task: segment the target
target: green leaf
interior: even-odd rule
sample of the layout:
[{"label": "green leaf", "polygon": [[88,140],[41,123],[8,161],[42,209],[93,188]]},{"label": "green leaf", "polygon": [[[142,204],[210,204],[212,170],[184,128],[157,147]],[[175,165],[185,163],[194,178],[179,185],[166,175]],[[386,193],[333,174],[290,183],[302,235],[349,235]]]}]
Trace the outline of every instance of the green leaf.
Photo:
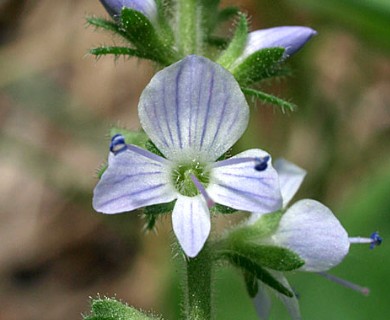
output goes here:
[{"label": "green leaf", "polygon": [[149,139],[147,135],[142,131],[132,131],[122,128],[116,127],[112,127],[110,130],[110,138],[111,138],[117,134],[121,134],[124,137],[126,144],[131,144],[136,145],[140,147],[144,147],[144,146]]},{"label": "green leaf", "polygon": [[168,213],[173,211],[174,206],[176,202],[176,200],[173,201],[168,203],[157,204],[155,205],[146,206],[144,209],[145,216],[146,215],[158,215]]},{"label": "green leaf", "polygon": [[285,113],[287,109],[289,111],[293,111],[296,109],[296,105],[293,104],[282,99],[267,93],[257,90],[249,88],[241,88],[244,94],[252,96],[263,101],[263,102],[272,104],[277,106],[281,108],[282,112]]},{"label": "green leaf", "polygon": [[223,23],[229,20],[238,14],[239,14],[239,8],[237,7],[232,6],[228,6],[219,11],[217,19],[218,23],[219,24]]},{"label": "green leaf", "polygon": [[154,26],[147,17],[138,11],[127,8],[123,8],[121,13],[120,22],[121,27],[124,31],[128,40],[145,56],[149,56],[151,60],[157,61],[163,65],[168,65],[175,61],[174,53],[171,47],[171,43],[166,39],[161,39],[156,31]]},{"label": "green leaf", "polygon": [[295,270],[299,268],[304,265],[304,261],[295,253],[291,251],[286,248],[269,245],[259,245],[255,243],[245,243],[234,249],[234,252],[242,256],[249,258],[261,266],[274,270],[281,271],[290,271]]},{"label": "green leaf", "polygon": [[246,86],[264,79],[280,75],[280,71],[284,71],[280,67],[280,63],[282,60],[283,54],[285,50],[284,48],[268,48],[254,52],[242,62],[236,66],[229,69],[241,86],[244,87]]},{"label": "green leaf", "polygon": [[216,203],[211,209],[212,212],[220,213],[225,214],[231,214],[236,212],[239,211],[233,208]]},{"label": "green leaf", "polygon": [[98,298],[92,300],[92,314],[84,317],[84,320],[158,320],[163,318],[149,315],[135,309],[112,298]]},{"label": "green leaf", "polygon": [[110,31],[122,36],[122,37],[126,37],[126,33],[122,30],[118,24],[112,21],[100,18],[94,17],[87,17],[86,20],[87,20],[87,24],[103,30]]},{"label": "green leaf", "polygon": [[248,31],[248,24],[246,16],[240,12],[239,16],[239,20],[236,28],[235,33],[229,45],[219,58],[217,62],[227,69],[231,68],[230,67],[242,53],[245,47],[247,41]]},{"label": "green leaf", "polygon": [[121,55],[125,56],[142,58],[143,59],[147,59],[159,62],[159,61],[154,60],[154,57],[149,55],[144,52],[140,52],[139,50],[127,47],[107,46],[100,46],[102,47],[93,48],[89,50],[89,53],[98,57],[100,56],[107,55],[113,55],[117,57]]},{"label": "green leaf", "polygon": [[293,297],[293,292],[292,292],[272,276],[268,271],[263,268],[258,264],[251,259],[232,252],[227,252],[223,255],[227,260],[235,266],[243,270],[243,272],[248,272],[253,275],[258,279],[279,292],[289,297]]},{"label": "green leaf", "polygon": [[243,270],[244,280],[246,285],[247,291],[250,297],[253,298],[257,295],[259,288],[258,281],[255,274],[246,270]]},{"label": "green leaf", "polygon": [[149,138],[145,143],[145,148],[149,151],[161,157],[165,158],[165,157],[161,152]]}]

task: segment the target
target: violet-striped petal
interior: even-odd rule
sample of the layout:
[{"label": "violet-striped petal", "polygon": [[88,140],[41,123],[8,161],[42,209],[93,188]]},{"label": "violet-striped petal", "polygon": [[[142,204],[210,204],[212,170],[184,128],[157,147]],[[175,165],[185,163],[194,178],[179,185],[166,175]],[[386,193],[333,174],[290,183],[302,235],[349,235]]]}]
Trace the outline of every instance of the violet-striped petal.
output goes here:
[{"label": "violet-striped petal", "polygon": [[272,238],[273,242],[277,245],[285,247],[298,254],[305,262],[300,270],[318,272],[325,271],[335,266],[340,263],[348,252],[350,244],[348,234],[334,215],[328,208],[315,200],[305,199],[296,203],[287,210],[280,221],[278,228]]},{"label": "violet-striped petal", "polygon": [[100,1],[110,15],[114,18],[120,16],[121,12],[123,8],[127,8],[135,10],[140,12],[150,19],[148,20],[154,21],[157,16],[157,8],[155,0],[100,0]]},{"label": "violet-striped petal", "polygon": [[267,167],[264,171],[255,171],[255,161],[251,162],[234,163],[234,159],[262,158],[270,155],[259,149],[252,149],[241,153],[229,159],[223,161],[217,162],[211,172],[211,179],[207,191],[212,199],[216,202],[234,208],[234,209],[261,213],[266,213],[275,211],[281,208],[282,204],[282,198],[280,192],[278,177],[276,171],[272,166],[270,160]]},{"label": "violet-striped petal", "polygon": [[255,52],[266,48],[281,47],[285,49],[284,58],[292,55],[298,51],[311,37],[317,34],[317,32],[309,27],[295,26],[283,26],[259,30],[249,33],[246,46],[242,54],[234,64],[238,64]]},{"label": "violet-striped petal", "polygon": [[285,208],[296,193],[300,186],[306,174],[306,171],[292,163],[284,159],[277,159],[274,163],[274,167],[278,173],[280,186],[283,200],[283,207]]},{"label": "violet-striped petal", "polygon": [[168,67],[156,74],[141,95],[139,106],[139,116],[143,129],[161,152],[169,159],[174,159],[179,162],[187,162],[196,159],[201,162],[214,161],[234,144],[244,132],[248,123],[249,113],[249,108],[238,84],[232,75],[219,65],[203,57],[191,55]]},{"label": "violet-striped petal", "polygon": [[169,163],[164,159],[147,151],[134,146],[129,146],[132,150],[128,150],[115,155],[111,155],[109,159],[109,165],[94,190],[93,202],[93,206],[96,211],[109,214],[131,211],[138,208],[154,204],[170,202],[176,198],[177,194],[170,182],[169,171]]},{"label": "violet-striped petal", "polygon": [[198,254],[203,247],[209,235],[211,227],[210,216],[209,210],[205,201],[201,195],[193,197],[188,197],[179,195],[172,214],[172,223],[174,232],[180,244],[187,256],[194,257]]}]

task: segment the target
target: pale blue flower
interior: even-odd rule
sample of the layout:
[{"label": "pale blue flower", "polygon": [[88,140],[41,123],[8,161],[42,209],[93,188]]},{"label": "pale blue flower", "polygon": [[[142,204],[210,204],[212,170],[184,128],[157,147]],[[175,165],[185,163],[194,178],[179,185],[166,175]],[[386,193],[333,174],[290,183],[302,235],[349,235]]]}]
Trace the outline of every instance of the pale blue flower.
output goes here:
[{"label": "pale blue flower", "polygon": [[[346,231],[330,209],[317,201],[309,199],[301,200],[287,208],[288,204],[299,188],[306,174],[305,170],[283,159],[277,159],[274,164],[279,176],[280,186],[283,199],[283,215],[275,232],[266,242],[270,244],[285,247],[299,255],[305,262],[300,271],[316,272],[342,285],[367,295],[368,289],[330,275],[323,272],[339,264],[349,252],[350,244],[355,243],[363,243],[370,244],[370,249],[381,244],[382,239],[376,231],[368,238],[349,238]],[[293,320],[301,319],[297,297],[289,298],[272,289],[270,290],[280,298]],[[269,300],[264,289],[265,285],[261,284],[261,289],[255,299],[256,306],[262,319],[268,319],[270,308]],[[271,270],[267,270],[280,282],[292,291],[283,273]],[[261,217],[263,213],[253,213],[248,223],[252,223]]]},{"label": "pale blue flower", "polygon": [[100,1],[110,15],[115,18],[120,16],[121,12],[123,8],[127,8],[135,10],[140,12],[152,21],[155,21],[157,14],[157,8],[155,0],[100,0]]},{"label": "pale blue flower", "polygon": [[235,61],[234,65],[238,65],[242,62],[249,56],[257,51],[268,48],[279,47],[284,48],[285,50],[283,58],[286,58],[294,54],[302,47],[303,47],[310,38],[317,34],[317,32],[309,27],[297,26],[283,26],[279,27],[275,27],[266,29],[257,30],[249,33],[246,45],[243,52],[239,58]]},{"label": "pale blue flower", "polygon": [[203,246],[210,232],[210,208],[215,202],[238,210],[253,211],[264,213],[277,210],[282,204],[277,174],[271,164],[270,155],[259,149],[252,149],[225,160],[217,161],[240,137],[247,127],[249,116],[249,108],[238,84],[230,73],[219,65],[205,58],[196,56],[189,56],[184,59],[164,69],[155,75],[141,95],[139,106],[139,116],[143,129],[164,157],[159,156],[133,145],[126,145],[120,136],[114,139],[107,169],[104,173],[94,191],[93,206],[99,212],[111,214],[130,211],[146,206],[170,202],[176,200],[172,215],[173,230],[186,254],[190,257],[196,256]]}]

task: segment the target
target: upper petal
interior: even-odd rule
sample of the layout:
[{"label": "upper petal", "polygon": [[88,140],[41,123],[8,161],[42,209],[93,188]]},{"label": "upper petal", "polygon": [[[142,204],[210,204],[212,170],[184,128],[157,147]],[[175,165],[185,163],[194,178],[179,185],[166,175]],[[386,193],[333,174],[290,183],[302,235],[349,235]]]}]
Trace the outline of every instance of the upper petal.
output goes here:
[{"label": "upper petal", "polygon": [[[212,199],[216,202],[236,209],[261,213],[266,213],[275,211],[281,208],[282,204],[282,199],[279,186],[279,182],[276,170],[272,167],[271,160],[268,161],[267,169],[263,171],[255,171],[255,161],[251,162],[233,163],[230,159],[249,158],[262,158],[270,155],[259,149],[251,149],[237,155],[227,160],[215,163],[216,167],[212,169],[210,181],[207,191]],[[220,165],[225,162],[228,165]]]},{"label": "upper petal", "polygon": [[139,115],[141,123],[145,131],[161,152],[169,159],[190,161],[196,158],[202,161],[213,161],[230,148],[244,132],[248,124],[249,108],[238,84],[231,74],[219,65],[205,58],[192,55],[164,69],[156,74],[141,95],[139,106]]},{"label": "upper petal", "polygon": [[297,253],[305,262],[300,270],[318,272],[327,270],[335,266],[340,263],[348,252],[350,244],[347,233],[338,220],[328,208],[317,201],[306,199],[296,203],[288,209],[281,219],[278,229],[273,237],[273,241],[278,245],[284,246]]},{"label": "upper petal", "polygon": [[274,167],[278,173],[281,192],[283,200],[283,207],[286,207],[290,201],[296,193],[300,186],[306,174],[306,171],[292,163],[284,159],[279,158],[274,163]]},{"label": "upper petal", "polygon": [[187,256],[194,257],[198,254],[203,247],[209,235],[211,227],[210,216],[209,210],[203,197],[200,195],[193,197],[188,197],[179,195],[174,208],[172,215],[173,230],[180,244]]},{"label": "upper petal", "polygon": [[169,173],[167,160],[160,157],[147,151],[134,146],[129,146],[129,150],[121,152],[116,155],[111,154],[109,158],[109,165],[94,190],[93,202],[93,206],[96,211],[109,214],[129,211],[149,205],[169,202],[175,199],[177,195],[170,181]]},{"label": "upper petal", "polygon": [[247,57],[255,52],[266,48],[281,47],[285,49],[284,57],[288,57],[296,52],[313,36],[318,32],[308,27],[296,26],[280,26],[282,27],[277,27],[259,30],[249,33],[247,43],[243,53],[238,59],[236,63],[240,63]]}]

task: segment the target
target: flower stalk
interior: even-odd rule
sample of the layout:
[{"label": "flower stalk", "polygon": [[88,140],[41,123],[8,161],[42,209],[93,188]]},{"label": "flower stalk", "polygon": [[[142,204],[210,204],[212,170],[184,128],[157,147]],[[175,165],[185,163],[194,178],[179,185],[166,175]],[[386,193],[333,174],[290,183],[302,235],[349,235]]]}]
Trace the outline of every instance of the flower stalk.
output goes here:
[{"label": "flower stalk", "polygon": [[185,294],[185,313],[183,318],[190,320],[201,320],[212,319],[211,291],[212,273],[211,253],[207,244],[207,242],[202,251],[194,258],[186,258],[186,276],[185,280],[186,282],[184,287],[186,291]]}]

